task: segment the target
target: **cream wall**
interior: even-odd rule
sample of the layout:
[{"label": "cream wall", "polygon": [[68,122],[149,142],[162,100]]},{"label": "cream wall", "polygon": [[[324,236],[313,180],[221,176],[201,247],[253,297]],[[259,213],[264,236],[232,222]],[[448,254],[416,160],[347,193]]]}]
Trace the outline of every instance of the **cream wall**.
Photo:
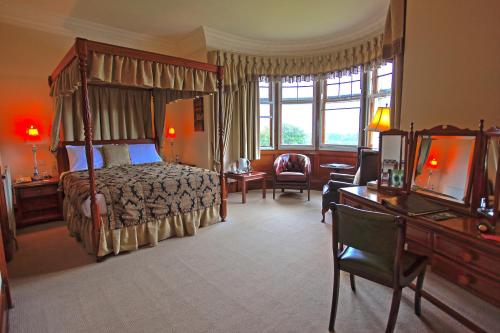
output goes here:
[{"label": "cream wall", "polygon": [[487,127],[500,124],[500,0],[408,0],[402,107],[402,127],[407,129],[413,120],[417,129],[426,128],[440,124],[451,124],[463,127],[475,128],[481,118],[485,119]]}]

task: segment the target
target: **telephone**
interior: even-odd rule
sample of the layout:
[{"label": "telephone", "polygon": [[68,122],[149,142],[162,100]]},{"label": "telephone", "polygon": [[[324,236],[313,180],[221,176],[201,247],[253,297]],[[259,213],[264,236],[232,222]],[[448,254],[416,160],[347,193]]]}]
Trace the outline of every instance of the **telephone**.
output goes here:
[{"label": "telephone", "polygon": [[31,182],[32,181],[31,177],[23,176],[21,176],[17,178],[15,182],[16,184],[23,183]]}]

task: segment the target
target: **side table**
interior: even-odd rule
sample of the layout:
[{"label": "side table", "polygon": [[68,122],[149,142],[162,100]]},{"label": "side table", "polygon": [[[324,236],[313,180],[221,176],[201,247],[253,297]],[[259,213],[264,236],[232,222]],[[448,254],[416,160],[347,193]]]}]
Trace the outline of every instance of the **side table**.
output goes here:
[{"label": "side table", "polygon": [[235,180],[241,183],[242,195],[242,204],[246,203],[247,182],[257,180],[261,180],[262,184],[262,198],[266,198],[266,178],[265,180],[266,172],[258,172],[254,171],[256,172],[251,172],[239,174],[235,173],[225,173],[226,180],[231,179]]}]

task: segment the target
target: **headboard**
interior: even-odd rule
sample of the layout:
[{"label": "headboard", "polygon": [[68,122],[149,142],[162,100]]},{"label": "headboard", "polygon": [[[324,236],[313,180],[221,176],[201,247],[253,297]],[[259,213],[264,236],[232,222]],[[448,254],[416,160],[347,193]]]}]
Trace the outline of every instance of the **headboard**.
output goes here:
[{"label": "headboard", "polygon": [[[67,153],[66,146],[84,146],[86,141],[61,141],[58,146],[56,153],[57,165],[59,174],[66,171],[69,171],[69,161]],[[156,139],[119,139],[117,140],[96,140],[92,141],[93,145],[121,144],[156,144]]]}]

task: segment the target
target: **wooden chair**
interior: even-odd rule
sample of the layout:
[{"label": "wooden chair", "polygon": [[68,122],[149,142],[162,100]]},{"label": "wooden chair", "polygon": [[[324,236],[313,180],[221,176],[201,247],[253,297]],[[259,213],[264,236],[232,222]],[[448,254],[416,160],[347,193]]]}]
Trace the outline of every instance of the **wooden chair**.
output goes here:
[{"label": "wooden chair", "polygon": [[[426,267],[428,260],[426,256],[420,256],[404,250],[406,224],[403,218],[387,214],[362,210],[343,205],[332,203],[331,208],[333,217],[332,222],[333,255],[334,273],[332,303],[329,330],[334,330],[339,292],[340,278],[340,270],[350,273],[350,282],[352,291],[356,292],[354,275],[382,284],[393,289],[393,297],[386,332],[393,332],[395,326],[402,294],[402,288],[409,286],[412,281],[417,278],[415,294],[415,312],[418,317],[421,313],[420,301]],[[339,243],[343,245],[339,248]]]}]

